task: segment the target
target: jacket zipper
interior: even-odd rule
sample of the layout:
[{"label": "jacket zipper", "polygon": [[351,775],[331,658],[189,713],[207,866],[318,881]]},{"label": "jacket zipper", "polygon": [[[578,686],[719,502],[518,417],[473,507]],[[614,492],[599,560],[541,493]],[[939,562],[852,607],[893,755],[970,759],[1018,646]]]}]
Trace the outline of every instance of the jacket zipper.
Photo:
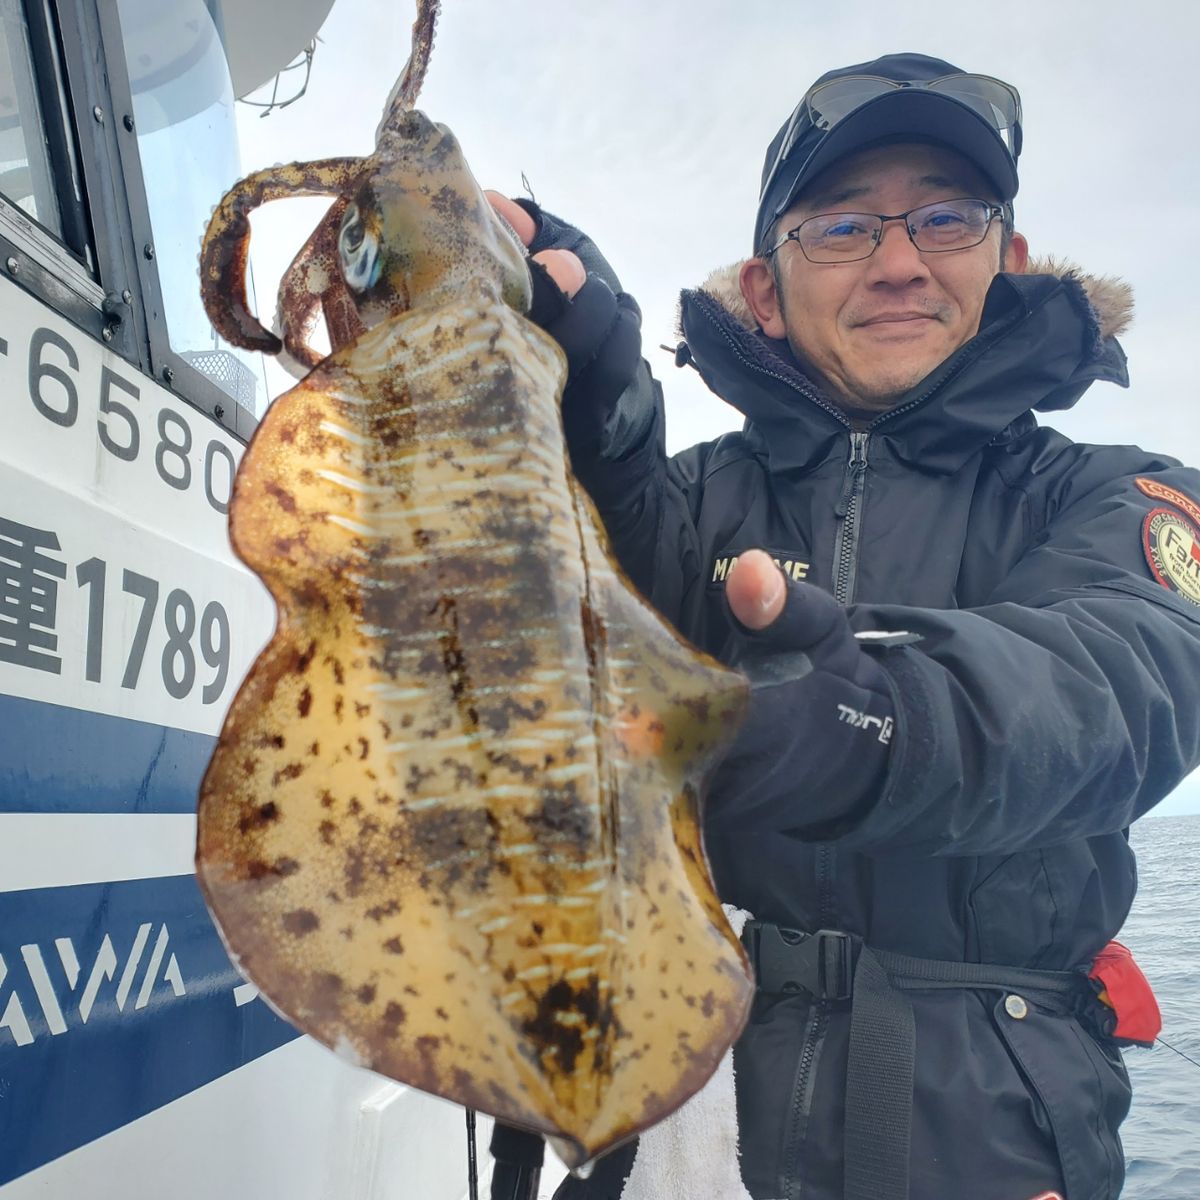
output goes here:
[{"label": "jacket zipper", "polygon": [[[807,1124],[811,1108],[811,1077],[825,1033],[828,1017],[828,1003],[823,999],[815,999],[812,1004],[794,1080],[791,1102],[791,1124],[787,1150],[783,1157],[783,1171],[779,1183],[780,1194],[787,1200],[800,1200],[805,1186],[800,1172],[804,1158],[802,1151],[807,1139]],[[835,849],[827,843],[817,847],[816,871],[818,896],[818,928],[832,928],[834,922],[831,866]]]},{"label": "jacket zipper", "polygon": [[862,507],[868,461],[868,448],[870,432],[853,430],[850,434],[850,454],[840,499],[834,512],[841,524],[835,548],[833,577],[835,601],[843,605],[849,603],[853,590],[857,564]]},{"label": "jacket zipper", "polygon": [[802,1151],[807,1138],[806,1124],[810,1114],[810,1078],[818,1051],[824,1036],[827,1017],[825,1000],[815,1000],[812,1005],[805,1031],[805,1037],[794,1083],[791,1108],[792,1121],[789,1142],[789,1151],[786,1156],[784,1171],[779,1183],[780,1194],[787,1200],[800,1200],[804,1189],[804,1182],[799,1173],[804,1158]]}]

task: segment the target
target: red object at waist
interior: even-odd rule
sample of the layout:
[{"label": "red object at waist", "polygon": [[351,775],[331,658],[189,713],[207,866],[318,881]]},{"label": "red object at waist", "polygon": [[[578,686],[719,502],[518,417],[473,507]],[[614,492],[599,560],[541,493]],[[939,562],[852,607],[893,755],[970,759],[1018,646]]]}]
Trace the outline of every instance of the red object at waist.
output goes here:
[{"label": "red object at waist", "polygon": [[1114,1011],[1116,1024],[1112,1034],[1116,1039],[1144,1046],[1152,1046],[1162,1028],[1161,1014],[1151,986],[1126,946],[1114,940],[1101,950],[1094,961],[1089,977],[1101,985],[1099,1000]]}]

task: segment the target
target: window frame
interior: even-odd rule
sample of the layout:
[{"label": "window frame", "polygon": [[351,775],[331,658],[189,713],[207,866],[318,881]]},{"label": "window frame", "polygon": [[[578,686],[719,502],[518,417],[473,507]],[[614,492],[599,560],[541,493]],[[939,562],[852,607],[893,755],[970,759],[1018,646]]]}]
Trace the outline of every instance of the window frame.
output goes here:
[{"label": "window frame", "polygon": [[[75,138],[69,120],[70,104],[58,64],[61,59],[57,35],[57,23],[50,9],[51,0],[24,0],[23,7],[34,68],[34,83],[44,120],[43,134],[46,140],[60,218],[63,229],[62,240],[70,252],[86,267],[91,235],[82,189],[81,166]],[[78,194],[71,183],[77,176],[80,190]]]},{"label": "window frame", "polygon": [[[258,417],[216,386],[171,348],[165,315],[117,6],[106,0],[22,0],[45,136],[63,228],[61,240],[0,195],[0,271],[110,349],[244,442],[250,438]],[[95,262],[95,278],[84,257],[89,243]],[[72,175],[73,156],[81,195],[76,198]]]}]

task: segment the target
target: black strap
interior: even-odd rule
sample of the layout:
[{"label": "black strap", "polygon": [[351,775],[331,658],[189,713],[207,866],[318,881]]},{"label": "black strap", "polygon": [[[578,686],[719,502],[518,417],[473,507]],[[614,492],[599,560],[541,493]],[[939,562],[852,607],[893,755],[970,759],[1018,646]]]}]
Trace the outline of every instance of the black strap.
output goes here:
[{"label": "black strap", "polygon": [[759,991],[770,994],[800,993],[824,1001],[852,1001],[846,1088],[844,1200],[909,1200],[911,1118],[916,1049],[915,1020],[907,990],[962,988],[1019,991],[1051,1003],[1059,996],[1078,993],[1083,981],[1078,973],[926,959],[868,948],[857,935],[824,929],[813,934],[748,920],[742,936],[755,968]]},{"label": "black strap", "polygon": [[960,988],[1032,993],[1041,1000],[1053,995],[1073,995],[1080,991],[1084,979],[1078,972],[1058,971],[987,964],[934,960],[875,950],[874,955],[887,972],[895,986],[909,990]]},{"label": "black strap", "polygon": [[846,1084],[844,1200],[909,1200],[910,1139],[915,1058],[915,1020],[910,999],[893,987],[887,973],[870,949],[862,947],[852,981],[854,989]]}]

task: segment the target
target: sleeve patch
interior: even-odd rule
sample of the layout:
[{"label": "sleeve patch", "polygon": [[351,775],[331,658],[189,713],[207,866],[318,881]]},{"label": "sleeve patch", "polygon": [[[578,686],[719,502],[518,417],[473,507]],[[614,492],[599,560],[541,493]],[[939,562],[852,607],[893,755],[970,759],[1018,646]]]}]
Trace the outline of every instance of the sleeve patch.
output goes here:
[{"label": "sleeve patch", "polygon": [[1134,482],[1140,491],[1150,497],[1175,506],[1188,516],[1195,524],[1200,525],[1200,506],[1188,496],[1156,480],[1146,477],[1136,477]]},{"label": "sleeve patch", "polygon": [[1162,586],[1178,594],[1193,604],[1200,606],[1200,531],[1177,511],[1162,507],[1151,510],[1144,521],[1142,538],[1145,555],[1152,574]]}]

